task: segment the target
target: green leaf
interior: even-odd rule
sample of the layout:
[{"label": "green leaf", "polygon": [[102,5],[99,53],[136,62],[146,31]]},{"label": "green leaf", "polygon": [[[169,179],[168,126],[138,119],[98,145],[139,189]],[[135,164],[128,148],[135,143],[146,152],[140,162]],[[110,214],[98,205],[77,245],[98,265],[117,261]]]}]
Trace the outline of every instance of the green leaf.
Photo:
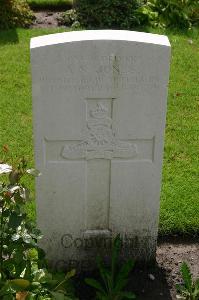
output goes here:
[{"label": "green leaf", "polygon": [[121,278],[118,282],[116,279],[116,283],[114,287],[114,292],[117,293],[118,293],[124,289],[127,284],[128,280],[125,278]]},{"label": "green leaf", "polygon": [[9,220],[8,226],[14,229],[16,229],[21,223],[23,219],[23,216],[20,216],[18,215],[14,212],[13,212],[10,217]]},{"label": "green leaf", "polygon": [[85,281],[87,284],[94,288],[98,290],[103,294],[105,295],[106,294],[104,289],[101,284],[102,283],[100,283],[94,279],[90,278],[86,278]]},{"label": "green leaf", "polygon": [[37,261],[38,259],[38,249],[34,248],[32,248],[28,250],[27,253],[27,258],[32,261]]},{"label": "green leaf", "polygon": [[41,286],[40,282],[36,282],[34,280],[31,284],[31,290],[37,289]]},{"label": "green leaf", "polygon": [[4,271],[8,271],[9,273],[13,273],[15,269],[15,266],[13,261],[9,260],[4,260],[3,263],[3,269]]},{"label": "green leaf", "polygon": [[43,283],[47,283],[47,282],[52,280],[52,274],[48,273],[49,272],[45,269],[38,269],[40,270],[36,270],[34,273],[34,281],[37,282]]},{"label": "green leaf", "polygon": [[0,294],[2,300],[2,296],[9,295],[7,294],[12,294],[16,293],[17,289],[10,284],[8,280],[2,288],[1,287]]},{"label": "green leaf", "polygon": [[11,185],[16,185],[14,184],[18,183],[20,176],[20,172],[16,171],[18,170],[13,170],[9,175],[9,180]]},{"label": "green leaf", "polygon": [[199,278],[197,279],[196,280],[194,284],[194,289],[193,294],[194,298],[192,299],[197,300],[199,300]]},{"label": "green leaf", "polygon": [[24,272],[24,271],[26,267],[26,263],[25,259],[21,260],[19,264],[19,262],[17,263],[15,263],[15,275],[16,277],[20,277],[21,273]]},{"label": "green leaf", "polygon": [[14,280],[10,280],[9,284],[10,282],[11,286],[15,288],[16,286],[23,290],[27,288],[29,285],[30,287],[30,281],[23,279],[12,279]]},{"label": "green leaf", "polygon": [[109,296],[107,295],[102,295],[101,292],[97,292],[96,295],[96,299],[101,300],[110,300]]},{"label": "green leaf", "polygon": [[67,280],[75,276],[76,272],[76,270],[74,269],[70,270],[72,271],[67,272],[66,276],[65,277],[66,281]]},{"label": "green leaf", "polygon": [[58,300],[65,300],[65,297],[63,293],[55,292],[49,292],[52,294],[53,298],[53,299]]},{"label": "green leaf", "polygon": [[110,272],[106,269],[104,265],[101,257],[99,256],[97,256],[97,265],[100,272],[101,277],[105,285],[107,290],[108,290],[109,286],[110,283],[108,282],[110,278]]},{"label": "green leaf", "polygon": [[20,236],[18,233],[17,234],[13,234],[11,237],[12,241],[16,241],[19,240]]},{"label": "green leaf", "polygon": [[199,289],[195,289],[193,292],[194,299],[193,297],[194,300],[199,300]]},{"label": "green leaf", "polygon": [[122,267],[116,278],[116,280],[115,289],[114,289],[116,292],[120,291],[125,287],[127,283],[127,279],[128,275],[132,269],[134,265],[134,261],[132,260],[128,260]]},{"label": "green leaf", "polygon": [[32,239],[31,235],[26,232],[24,233],[23,233],[21,237],[22,237],[23,241],[27,244],[31,244],[33,246],[37,246],[33,239]]},{"label": "green leaf", "polygon": [[14,300],[15,299],[13,295],[7,295],[3,296],[3,299],[1,300]]},{"label": "green leaf", "polygon": [[42,260],[42,268],[45,264],[46,266],[45,255],[46,255],[44,250],[40,248],[36,249],[38,250],[38,256],[39,264]]},{"label": "green leaf", "polygon": [[196,278],[195,285],[199,290],[199,277],[197,280]]},{"label": "green leaf", "polygon": [[26,264],[25,273],[23,277],[29,280],[32,280],[33,275],[32,274],[32,267],[31,269],[32,265],[32,264],[30,260],[27,260]]},{"label": "green leaf", "polygon": [[112,266],[115,266],[117,262],[120,250],[121,250],[122,242],[120,236],[120,234],[118,234],[114,240],[113,244],[112,255]]},{"label": "green leaf", "polygon": [[28,169],[26,172],[31,175],[35,177],[37,177],[41,175],[42,174],[38,171],[40,170],[35,169],[31,168],[33,169]]},{"label": "green leaf", "polygon": [[20,194],[21,198],[27,201],[30,199],[30,192],[28,188],[21,188],[20,190]]},{"label": "green leaf", "polygon": [[178,292],[182,294],[183,292],[184,290],[185,292],[185,287],[184,286],[180,284],[176,284],[176,288],[177,292]]},{"label": "green leaf", "polygon": [[9,209],[5,209],[7,210],[4,210],[3,215],[3,217],[8,217],[10,214],[11,213]]},{"label": "green leaf", "polygon": [[181,271],[184,282],[184,285],[189,292],[191,293],[192,289],[192,277],[189,266],[184,262],[183,262],[181,266]]},{"label": "green leaf", "polygon": [[127,299],[136,299],[136,295],[134,293],[130,292],[121,292],[120,295],[122,298]]},{"label": "green leaf", "polygon": [[[31,293],[29,292],[27,299],[28,300],[34,300],[38,299],[37,295],[35,293]],[[47,300],[47,299],[46,298],[46,300]]]}]

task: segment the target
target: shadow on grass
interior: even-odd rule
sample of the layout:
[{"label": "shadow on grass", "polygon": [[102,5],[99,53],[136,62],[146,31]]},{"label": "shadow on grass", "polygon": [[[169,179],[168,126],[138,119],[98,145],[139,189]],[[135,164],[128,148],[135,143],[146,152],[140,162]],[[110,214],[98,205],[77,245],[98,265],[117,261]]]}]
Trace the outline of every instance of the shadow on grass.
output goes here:
[{"label": "shadow on grass", "polygon": [[15,44],[19,42],[19,40],[18,35],[16,29],[11,29],[7,30],[4,30],[0,31],[0,45],[9,44]]},{"label": "shadow on grass", "polygon": [[196,232],[192,231],[188,233],[182,233],[178,232],[171,234],[165,235],[167,234],[159,234],[158,237],[158,244],[168,243],[177,244],[183,244],[187,245],[195,243],[199,243],[199,232],[195,231]]}]

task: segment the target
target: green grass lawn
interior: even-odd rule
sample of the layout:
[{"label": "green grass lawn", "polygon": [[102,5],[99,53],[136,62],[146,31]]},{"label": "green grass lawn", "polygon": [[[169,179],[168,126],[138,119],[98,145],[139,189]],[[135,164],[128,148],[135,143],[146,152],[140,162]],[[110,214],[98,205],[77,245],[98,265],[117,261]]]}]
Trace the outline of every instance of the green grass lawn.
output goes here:
[{"label": "green grass lawn", "polygon": [[48,9],[52,10],[53,9],[57,10],[62,9],[70,9],[72,6],[73,0],[27,0],[28,3],[32,9],[37,10]]},{"label": "green grass lawn", "polygon": [[[172,44],[172,55],[168,105],[164,160],[163,179],[161,199],[160,228],[160,234],[187,233],[199,233],[199,186],[198,182],[199,168],[199,30],[187,35],[182,33],[166,32]],[[33,157],[33,146],[31,92],[30,61],[29,54],[29,44],[31,36],[41,35],[60,31],[64,30],[35,29],[31,30],[18,29],[16,32],[12,30],[8,31],[0,32],[0,107],[1,111],[0,118],[0,148],[6,143],[9,147],[13,160],[23,156],[29,161],[30,166],[34,166]],[[33,219],[35,217],[34,204],[29,204],[28,210]],[[33,180],[26,183],[34,190]],[[6,155],[1,151],[2,158]]]}]

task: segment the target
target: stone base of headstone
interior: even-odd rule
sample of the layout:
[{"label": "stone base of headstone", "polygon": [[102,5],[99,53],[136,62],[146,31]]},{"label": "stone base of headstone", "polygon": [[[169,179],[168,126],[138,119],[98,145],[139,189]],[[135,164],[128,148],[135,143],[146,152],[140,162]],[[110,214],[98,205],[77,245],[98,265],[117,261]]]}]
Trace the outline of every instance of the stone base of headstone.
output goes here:
[{"label": "stone base of headstone", "polygon": [[[112,254],[113,243],[114,239],[110,236],[95,236],[89,237],[77,238],[70,242],[70,237],[68,235],[62,238],[63,246],[63,250],[62,258],[58,260],[58,255],[49,258],[49,262],[52,268],[58,271],[65,271],[70,269],[75,268],[77,272],[87,271],[91,271],[97,268],[97,256],[101,257],[105,264],[109,265],[111,260]],[[155,263],[156,243],[156,238],[149,236],[143,236],[143,237],[128,235],[124,235],[121,239],[121,247],[119,255],[119,261],[117,262],[122,262],[131,259],[137,264],[151,264]],[[75,255],[71,254],[70,256],[71,251],[70,246],[73,248],[73,252]]]}]

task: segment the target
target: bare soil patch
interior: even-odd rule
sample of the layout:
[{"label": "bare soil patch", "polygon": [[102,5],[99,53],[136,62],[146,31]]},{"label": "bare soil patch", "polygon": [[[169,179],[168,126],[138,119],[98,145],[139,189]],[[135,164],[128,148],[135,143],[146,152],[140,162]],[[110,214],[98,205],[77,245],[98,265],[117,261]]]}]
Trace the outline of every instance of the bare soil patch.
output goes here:
[{"label": "bare soil patch", "polygon": [[59,27],[59,25],[57,19],[60,15],[63,12],[61,11],[57,12],[51,11],[38,11],[40,12],[35,12],[34,14],[36,18],[34,22],[31,27],[32,28],[52,28]]},{"label": "bare soil patch", "polygon": [[[176,293],[175,284],[183,282],[180,274],[180,267],[183,261],[187,262],[191,269],[192,274],[195,279],[199,276],[199,242],[194,243],[190,241],[177,241],[173,243],[169,242],[164,242],[160,244],[157,249],[157,266],[165,273],[165,277],[169,290],[171,298],[167,299],[176,299]],[[160,297],[159,299],[165,299]],[[166,284],[165,287],[166,289]]]}]

